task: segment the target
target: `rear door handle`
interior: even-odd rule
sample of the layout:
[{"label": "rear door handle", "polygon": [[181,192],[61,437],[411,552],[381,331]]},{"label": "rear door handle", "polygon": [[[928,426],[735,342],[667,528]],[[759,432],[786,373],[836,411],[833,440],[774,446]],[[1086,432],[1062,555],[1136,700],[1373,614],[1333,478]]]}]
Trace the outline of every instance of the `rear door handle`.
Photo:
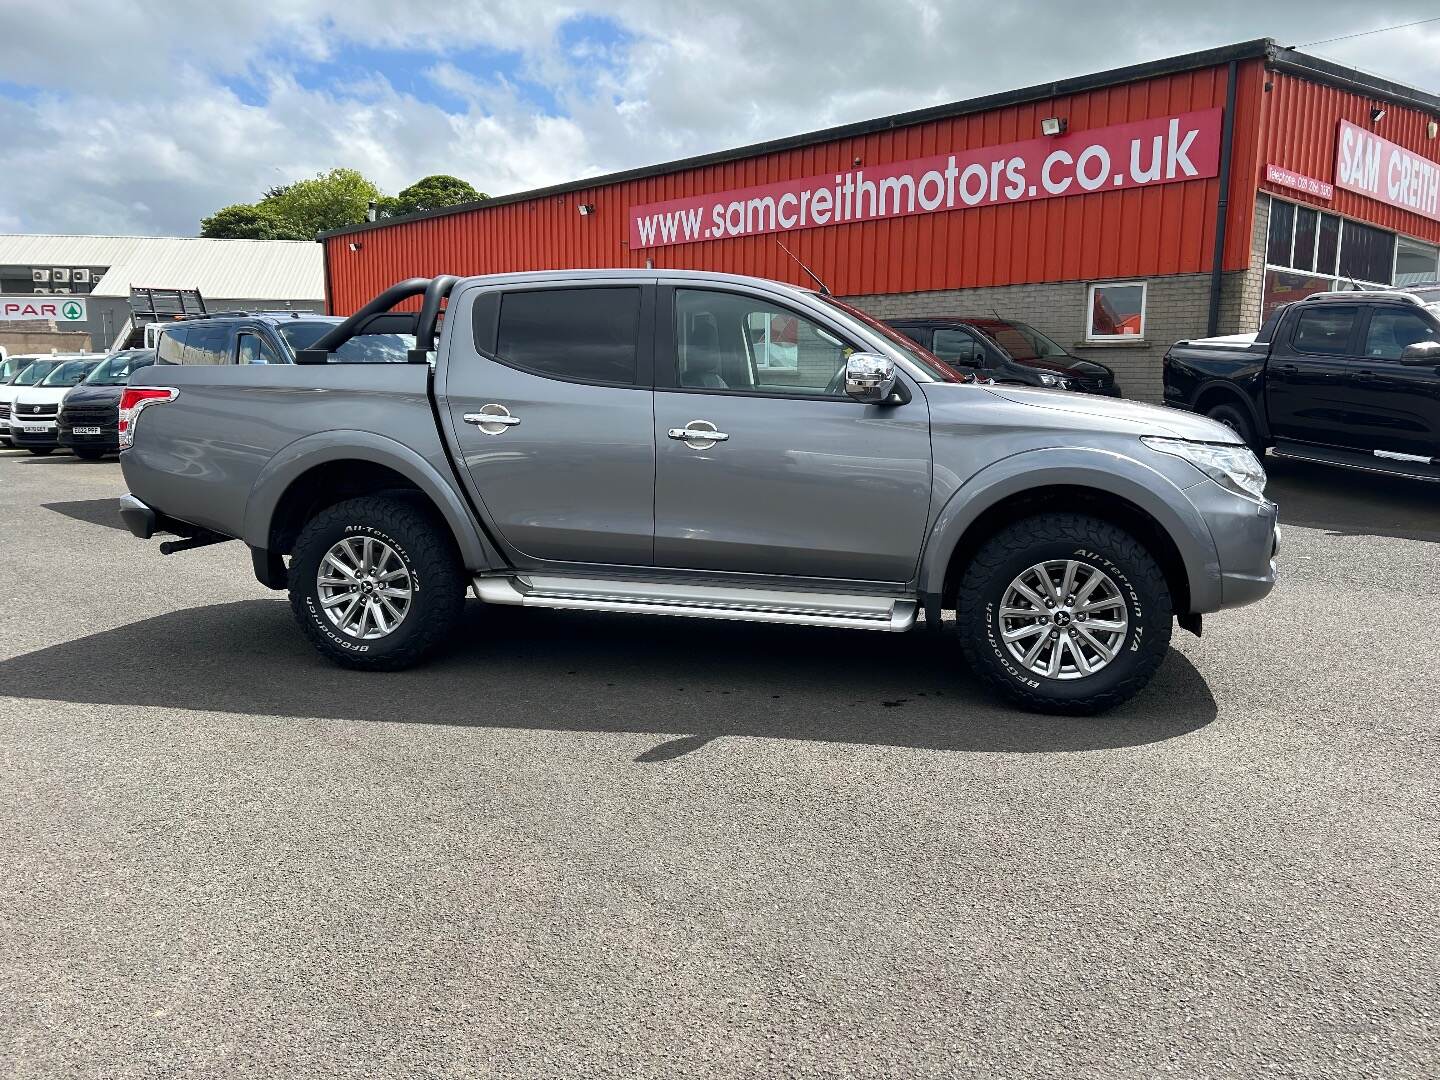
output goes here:
[{"label": "rear door handle", "polygon": [[1277,370],[1283,374],[1292,375],[1298,371],[1298,367],[1293,364],[1280,364]]},{"label": "rear door handle", "polygon": [[1352,380],[1359,382],[1370,382],[1375,381],[1379,377],[1376,373],[1367,370],[1363,370],[1352,374]]},{"label": "rear door handle", "polygon": [[669,428],[667,434],[670,439],[683,441],[700,449],[706,449],[715,443],[728,441],[730,437],[727,433],[720,432],[712,422],[704,420],[692,420],[683,428]]}]

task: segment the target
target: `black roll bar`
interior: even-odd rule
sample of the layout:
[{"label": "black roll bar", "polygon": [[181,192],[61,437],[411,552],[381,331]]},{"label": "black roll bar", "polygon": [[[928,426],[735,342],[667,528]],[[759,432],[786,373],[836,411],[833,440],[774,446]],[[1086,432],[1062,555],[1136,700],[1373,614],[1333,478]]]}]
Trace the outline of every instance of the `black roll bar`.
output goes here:
[{"label": "black roll bar", "polygon": [[392,310],[396,305],[416,295],[425,294],[415,325],[416,347],[410,350],[409,363],[428,363],[428,353],[434,348],[436,328],[442,302],[460,279],[452,275],[440,275],[430,279],[418,277],[399,282],[389,287],[314,342],[310,348],[299,350],[296,355],[296,364],[327,364],[334,351],[378,322],[377,317]]}]

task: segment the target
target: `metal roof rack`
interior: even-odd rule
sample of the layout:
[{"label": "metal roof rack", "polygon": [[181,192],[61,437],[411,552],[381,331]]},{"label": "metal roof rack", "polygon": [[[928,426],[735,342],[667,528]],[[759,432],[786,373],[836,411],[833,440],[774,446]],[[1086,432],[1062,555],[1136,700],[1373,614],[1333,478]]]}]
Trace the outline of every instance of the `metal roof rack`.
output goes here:
[{"label": "metal roof rack", "polygon": [[1406,302],[1419,306],[1425,306],[1420,298],[1400,290],[1390,289],[1369,289],[1365,290],[1340,290],[1311,293],[1300,301],[1306,303],[1320,301],[1335,301],[1365,299],[1388,299]]}]

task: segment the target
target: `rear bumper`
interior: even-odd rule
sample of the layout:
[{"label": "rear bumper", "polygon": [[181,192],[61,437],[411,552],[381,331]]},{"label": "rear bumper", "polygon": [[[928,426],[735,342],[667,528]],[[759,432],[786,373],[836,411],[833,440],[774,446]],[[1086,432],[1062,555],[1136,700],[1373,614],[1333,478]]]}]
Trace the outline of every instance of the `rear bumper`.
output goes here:
[{"label": "rear bumper", "polygon": [[139,539],[151,539],[157,530],[159,517],[154,510],[132,495],[127,493],[119,499],[120,516],[131,533]]}]

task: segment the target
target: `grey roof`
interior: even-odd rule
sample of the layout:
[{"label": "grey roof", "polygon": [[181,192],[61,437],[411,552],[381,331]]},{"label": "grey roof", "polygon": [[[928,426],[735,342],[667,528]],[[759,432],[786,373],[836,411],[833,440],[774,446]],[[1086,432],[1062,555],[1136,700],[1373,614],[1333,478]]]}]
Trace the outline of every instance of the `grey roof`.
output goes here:
[{"label": "grey roof", "polygon": [[40,234],[0,234],[0,265],[109,268],[89,295],[128,297],[131,285],[142,287],[198,289],[207,298],[320,301],[324,299],[323,252],[319,244],[304,241]]}]

